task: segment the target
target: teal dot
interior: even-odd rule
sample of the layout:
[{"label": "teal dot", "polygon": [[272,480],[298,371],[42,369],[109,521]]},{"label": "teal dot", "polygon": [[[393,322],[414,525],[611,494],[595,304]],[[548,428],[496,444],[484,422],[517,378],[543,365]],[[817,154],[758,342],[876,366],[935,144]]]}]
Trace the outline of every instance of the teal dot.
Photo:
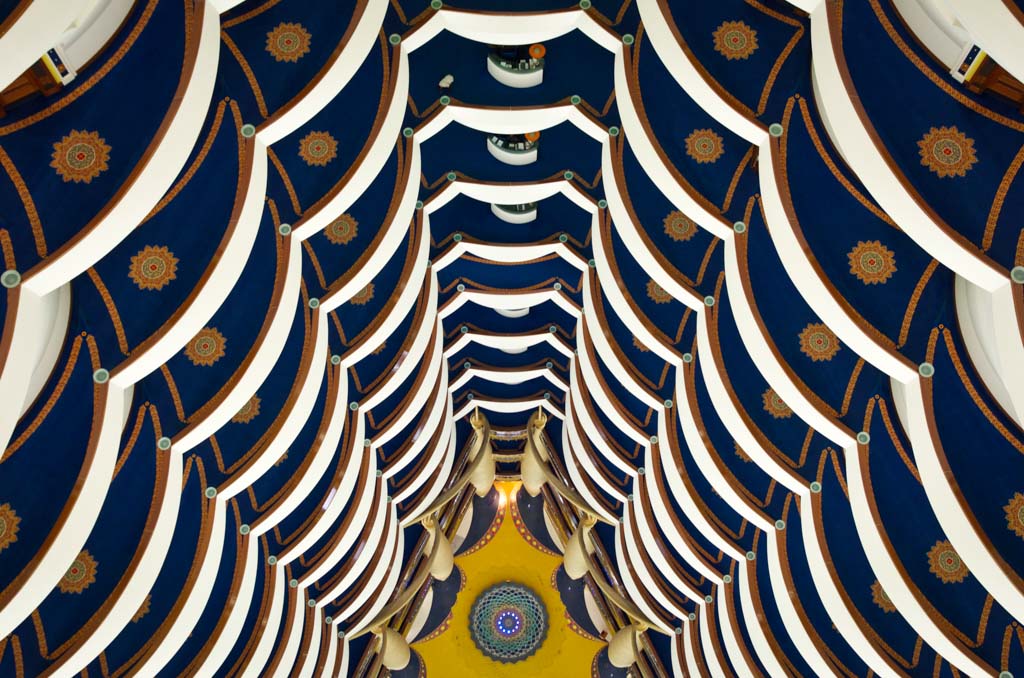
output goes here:
[{"label": "teal dot", "polygon": [[778,530],[784,530],[786,525],[784,521],[780,519],[775,521],[775,528]]},{"label": "teal dot", "polygon": [[734,222],[733,228],[736,233],[743,233],[748,229],[745,223],[741,221]]},{"label": "teal dot", "polygon": [[388,39],[391,45],[396,45],[400,44],[401,40],[401,36],[397,34],[391,34]]},{"label": "teal dot", "polygon": [[778,123],[772,123],[769,127],[769,134],[773,137],[781,137],[784,132],[784,129],[782,125]]},{"label": "teal dot", "polygon": [[270,565],[276,565],[278,561],[277,557],[273,555],[269,555],[267,559],[267,563]]},{"label": "teal dot", "polygon": [[693,360],[693,355],[688,352],[683,354],[682,358],[684,363],[691,363]]},{"label": "teal dot", "polygon": [[447,173],[446,177],[448,181],[455,181],[457,178],[457,174],[453,171],[448,173]]},{"label": "teal dot", "polygon": [[857,434],[856,438],[858,443],[865,445],[870,442],[870,435],[866,432],[861,431]]},{"label": "teal dot", "polygon": [[204,493],[207,498],[214,498],[217,493],[217,488],[210,486],[205,489]]},{"label": "teal dot", "polygon": [[561,234],[558,236],[558,240],[563,243],[567,242],[568,238],[569,237],[565,234]]},{"label": "teal dot", "polygon": [[439,100],[440,104],[446,106],[450,104],[451,102],[451,97],[447,95],[442,95]]},{"label": "teal dot", "polygon": [[812,481],[810,484],[810,491],[813,493],[820,493],[822,488],[821,482],[816,481]]},{"label": "teal dot", "polygon": [[580,96],[576,95],[571,95],[570,100],[571,104],[575,105],[579,105],[580,104],[582,100]]},{"label": "teal dot", "polygon": [[171,448],[172,442],[170,438],[165,436],[158,439],[157,444],[157,448],[161,450],[167,450]]},{"label": "teal dot", "polygon": [[340,364],[341,360],[341,356],[336,354],[331,356],[330,360],[331,364],[336,366]]},{"label": "teal dot", "polygon": [[755,553],[751,551],[748,551],[745,556],[748,561],[753,561],[756,557]]},{"label": "teal dot", "polygon": [[278,228],[280,235],[285,236],[289,235],[292,231],[291,225],[286,223],[281,223]]},{"label": "teal dot", "polygon": [[248,535],[251,530],[250,526],[247,524],[242,524],[239,528],[239,532],[243,535]]},{"label": "teal dot", "polygon": [[1024,266],[1015,266],[1011,271],[1011,279],[1016,283],[1020,284],[1024,284]]},{"label": "teal dot", "polygon": [[604,209],[606,208],[608,203],[605,199],[600,199],[597,204],[597,205],[600,209]]},{"label": "teal dot", "polygon": [[8,269],[0,277],[0,284],[9,289],[16,287],[21,283],[22,278],[19,272],[13,269]]},{"label": "teal dot", "polygon": [[574,177],[574,173],[571,171],[565,171],[563,174],[564,179],[568,181],[568,180],[572,180]]},{"label": "teal dot", "polygon": [[101,368],[96,370],[93,374],[93,379],[95,383],[101,384],[107,382],[109,379],[110,375],[109,371],[103,368]]},{"label": "teal dot", "polygon": [[714,306],[715,300],[713,296],[708,295],[704,297],[704,302],[706,306],[710,307]]},{"label": "teal dot", "polygon": [[430,5],[431,8],[435,10],[439,10],[442,8],[443,4],[442,0],[431,0]]},{"label": "teal dot", "polygon": [[635,40],[633,35],[629,34],[622,35],[622,42],[627,45],[632,45]]},{"label": "teal dot", "polygon": [[619,127],[615,126],[611,126],[608,130],[609,135],[613,137],[617,137],[619,135],[620,131]]},{"label": "teal dot", "polygon": [[413,136],[414,132],[413,128],[407,127],[403,129],[402,133],[404,137],[409,138]]},{"label": "teal dot", "polygon": [[918,369],[919,373],[922,377],[929,378],[933,376],[935,371],[934,367],[930,362],[924,362],[919,365]]},{"label": "teal dot", "polygon": [[319,307],[320,303],[319,299],[317,298],[310,298],[308,304],[311,309],[315,309]]},{"label": "teal dot", "polygon": [[242,125],[240,129],[241,135],[245,138],[250,138],[254,136],[256,132],[256,126],[247,123]]}]

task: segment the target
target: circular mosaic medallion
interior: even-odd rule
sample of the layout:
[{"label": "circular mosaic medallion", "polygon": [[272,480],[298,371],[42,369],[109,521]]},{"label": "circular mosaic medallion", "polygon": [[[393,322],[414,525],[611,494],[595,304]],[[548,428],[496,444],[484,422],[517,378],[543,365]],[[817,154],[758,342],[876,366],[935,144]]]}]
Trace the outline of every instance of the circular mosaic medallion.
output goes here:
[{"label": "circular mosaic medallion", "polygon": [[837,336],[823,323],[811,323],[806,326],[799,336],[801,351],[815,362],[831,360],[839,351],[840,345]]},{"label": "circular mosaic medallion", "polygon": [[159,290],[176,278],[177,265],[179,260],[172,254],[166,246],[146,246],[130,259],[129,276],[138,287],[143,290]]},{"label": "circular mosaic medallion", "polygon": [[235,423],[247,423],[253,420],[260,412],[261,399],[257,395],[253,395],[232,418],[231,421]]},{"label": "circular mosaic medallion", "polygon": [[131,619],[131,623],[136,623],[146,616],[150,610],[151,606],[151,594],[148,594],[141,604],[139,608]]},{"label": "circular mosaic medallion", "polygon": [[848,257],[851,273],[866,284],[878,284],[887,282],[897,269],[895,263],[894,253],[878,241],[859,241],[855,247],[848,253]]},{"label": "circular mosaic medallion", "polygon": [[687,155],[700,164],[714,163],[721,157],[724,152],[723,138],[710,129],[699,129],[694,131],[685,139],[686,151]]},{"label": "circular mosaic medallion", "polygon": [[69,134],[63,137],[61,141],[54,143],[51,165],[65,182],[89,183],[108,168],[109,153],[111,149],[95,131],[84,131],[72,130]]},{"label": "circular mosaic medallion", "polygon": [[369,283],[361,290],[354,295],[350,300],[351,303],[355,305],[367,305],[374,297],[375,291],[375,287],[373,283]]},{"label": "circular mosaic medallion", "polygon": [[665,232],[672,240],[679,242],[684,242],[693,238],[697,232],[697,228],[694,222],[680,211],[671,211],[663,220]]},{"label": "circular mosaic medallion", "polygon": [[321,131],[313,131],[302,138],[299,143],[299,154],[303,161],[312,166],[325,166],[336,157],[338,144],[335,138],[327,132]]},{"label": "circular mosaic medallion", "polygon": [[649,298],[657,304],[662,304],[670,302],[672,299],[671,295],[665,290],[655,281],[652,279],[648,281],[646,289]]},{"label": "circular mosaic medallion", "polygon": [[957,176],[963,177],[978,160],[974,147],[974,141],[959,131],[956,126],[946,127],[937,128],[933,127],[918,142],[921,164],[942,178]]},{"label": "circular mosaic medallion", "polygon": [[344,214],[328,225],[324,231],[326,237],[332,244],[346,244],[352,241],[358,235],[358,222],[350,214]]},{"label": "circular mosaic medallion", "polygon": [[97,561],[84,549],[74,560],[58,584],[59,590],[64,593],[80,593],[95,581],[97,568]]},{"label": "circular mosaic medallion", "polygon": [[189,343],[186,348],[186,357],[195,365],[210,366],[225,355],[226,338],[216,329],[207,327],[201,330]]},{"label": "circular mosaic medallion", "polygon": [[311,36],[302,25],[295,23],[281,23],[267,34],[266,50],[279,62],[296,62],[310,51]]},{"label": "circular mosaic medallion", "polygon": [[774,418],[779,419],[785,419],[791,417],[793,413],[791,409],[778,395],[773,389],[769,388],[762,394],[763,406],[765,410]]},{"label": "circular mosaic medallion", "polygon": [[19,529],[20,518],[12,508],[9,503],[0,504],[0,551],[6,549],[9,545],[17,540],[17,533]]},{"label": "circular mosaic medallion", "polygon": [[934,574],[944,583],[957,583],[963,581],[970,572],[948,540],[943,540],[935,543],[928,553],[929,569]]},{"label": "circular mosaic medallion", "polygon": [[515,663],[526,659],[535,653],[545,640],[548,626],[547,612],[541,599],[530,589],[522,585],[511,583],[502,583],[491,587],[480,594],[474,602],[470,614],[470,628],[471,636],[478,649],[490,659],[504,663]]},{"label": "circular mosaic medallion", "polygon": [[713,35],[715,50],[730,60],[741,60],[749,58],[758,47],[757,32],[744,22],[740,21],[726,21],[717,28]]},{"label": "circular mosaic medallion", "polygon": [[885,612],[889,613],[898,611],[895,605],[884,591],[879,581],[877,580],[871,585],[872,596],[874,603]]},{"label": "circular mosaic medallion", "polygon": [[[1017,492],[1004,507],[1008,528],[1019,536],[1024,538],[1024,494]],[[2,543],[3,537],[0,533],[0,549],[2,549]],[[0,506],[0,514],[4,507]]]}]

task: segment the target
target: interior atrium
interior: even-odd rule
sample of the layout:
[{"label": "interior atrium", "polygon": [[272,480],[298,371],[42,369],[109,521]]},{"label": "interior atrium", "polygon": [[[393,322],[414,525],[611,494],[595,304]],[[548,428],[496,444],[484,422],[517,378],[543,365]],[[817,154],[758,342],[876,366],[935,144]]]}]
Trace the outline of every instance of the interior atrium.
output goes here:
[{"label": "interior atrium", "polygon": [[390,678],[545,678],[1024,676],[1024,0],[371,0],[0,0],[0,677],[246,676]]}]

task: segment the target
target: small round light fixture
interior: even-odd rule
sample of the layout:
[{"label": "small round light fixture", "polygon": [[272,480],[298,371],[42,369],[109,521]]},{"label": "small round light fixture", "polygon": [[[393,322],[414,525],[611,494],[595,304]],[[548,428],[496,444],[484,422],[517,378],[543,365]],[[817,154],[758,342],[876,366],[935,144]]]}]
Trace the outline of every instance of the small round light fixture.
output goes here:
[{"label": "small round light fixture", "polygon": [[9,289],[17,287],[21,282],[22,278],[19,272],[13,269],[9,269],[0,274],[0,284]]}]

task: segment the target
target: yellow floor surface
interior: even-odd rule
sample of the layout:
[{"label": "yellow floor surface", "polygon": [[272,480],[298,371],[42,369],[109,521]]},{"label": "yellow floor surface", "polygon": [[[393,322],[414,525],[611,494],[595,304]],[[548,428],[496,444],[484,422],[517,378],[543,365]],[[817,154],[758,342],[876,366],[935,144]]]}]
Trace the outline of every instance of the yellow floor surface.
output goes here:
[{"label": "yellow floor surface", "polygon": [[[590,678],[592,660],[604,644],[581,637],[569,628],[558,592],[552,585],[552,576],[562,559],[544,553],[529,545],[516,530],[508,505],[509,499],[501,503],[506,515],[499,530],[490,543],[474,553],[456,558],[456,563],[466,575],[466,583],[453,608],[450,628],[439,636],[413,646],[425,661],[428,678],[502,678],[508,676],[539,678]],[[549,616],[549,631],[540,649],[527,660],[513,664],[503,664],[489,659],[476,648],[470,635],[468,622],[471,606],[478,595],[490,586],[503,581],[510,581],[528,586],[542,598]],[[518,483],[499,483],[499,489],[505,497],[512,497],[518,489]]]}]

